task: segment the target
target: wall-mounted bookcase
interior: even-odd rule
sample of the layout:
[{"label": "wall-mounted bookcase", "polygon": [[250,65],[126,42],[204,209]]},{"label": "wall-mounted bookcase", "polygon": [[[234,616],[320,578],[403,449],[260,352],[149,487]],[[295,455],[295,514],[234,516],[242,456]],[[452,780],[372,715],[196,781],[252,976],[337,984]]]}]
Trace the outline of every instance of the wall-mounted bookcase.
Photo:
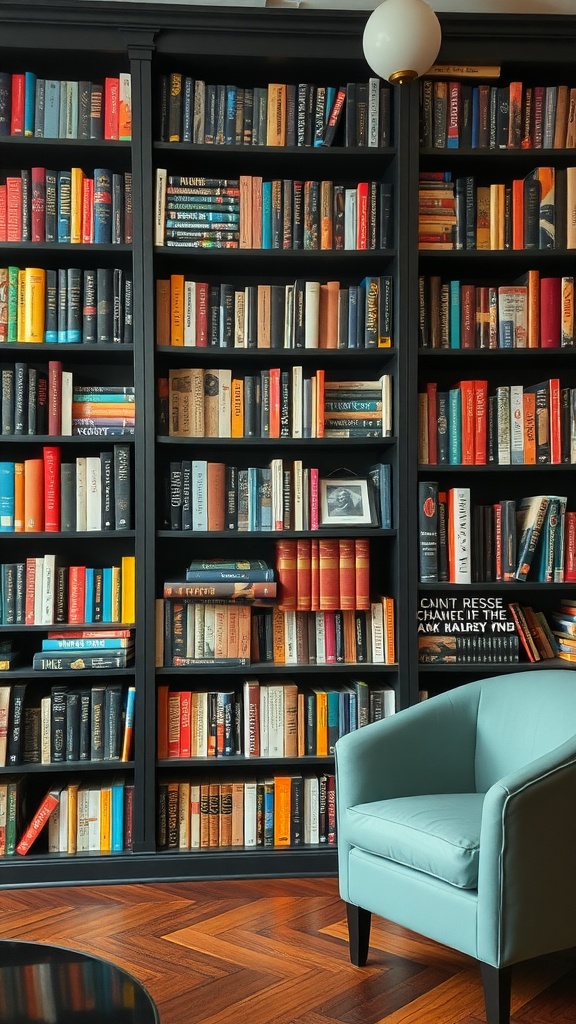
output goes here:
[{"label": "wall-mounted bookcase", "polygon": [[[81,241],[36,234],[0,242],[1,266],[19,268],[22,295],[56,286],[55,335],[0,344],[0,361],[7,388],[45,376],[61,401],[71,383],[77,404],[105,394],[125,424],[124,434],[86,434],[94,410],[72,406],[76,420],[33,433],[3,425],[3,464],[41,462],[45,481],[64,462],[70,479],[100,470],[100,519],[92,499],[89,524],[70,514],[70,481],[59,519],[25,531],[0,531],[3,595],[26,578],[26,561],[52,556],[62,591],[66,566],[125,570],[125,602],[108,623],[94,602],[90,619],[14,621],[4,615],[0,639],[12,638],[20,660],[0,676],[0,688],[26,683],[23,706],[30,720],[53,717],[61,688],[85,693],[93,723],[94,688],[105,683],[103,722],[120,721],[120,758],[75,757],[74,741],[61,761],[38,762],[30,752],[0,770],[0,786],[17,777],[9,798],[23,798],[23,829],[50,788],[67,793],[62,803],[117,807],[113,833],[73,852],[65,823],[44,828],[28,853],[3,856],[7,885],[134,879],[321,874],[337,870],[331,806],[334,740],[368,690],[367,719],[416,702],[420,688],[434,693],[495,665],[418,666],[418,603],[426,594],[456,596],[454,583],[419,583],[418,494],[424,480],[476,489],[484,502],[538,492],[525,467],[418,465],[420,392],[482,377],[501,387],[558,377],[572,388],[569,348],[487,352],[425,346],[419,334],[418,279],[443,275],[498,288],[531,269],[567,276],[565,251],[431,252],[418,249],[418,177],[420,170],[524,177],[533,166],[569,167],[570,151],[538,153],[419,148],[419,85],[396,91],[371,78],[360,47],[365,18],[354,13],[228,10],[225,24],[213,9],[109,3],[33,2],[2,7],[2,73],[48,82],[57,73],[78,84],[78,120],[73,91],[61,108],[80,125],[87,83],[131,80],[131,138],[97,138],[88,126],[63,138],[0,129],[1,173],[33,187],[39,171],[69,171]],[[567,84],[575,19],[445,17],[442,60],[502,65],[502,80],[548,81]],[[259,560],[273,570],[276,598],[240,606],[185,591],[166,597],[166,584],[195,585],[184,579],[193,562]],[[51,632],[59,657],[84,629],[135,648],[125,667],[32,670],[33,656],[52,658]],[[94,242],[90,195],[103,192],[98,169],[110,178],[111,239]],[[549,611],[570,586],[527,581],[506,590]],[[539,492],[568,489],[570,464],[536,466]],[[293,808],[305,803],[305,815],[265,822],[273,787]],[[101,312],[110,300],[112,335],[92,336],[91,308]],[[458,587],[457,595],[500,596],[495,581]],[[132,742],[124,744],[124,706],[131,689],[135,696]],[[42,332],[30,311],[5,330]],[[129,492],[130,516],[126,524],[109,495]],[[340,87],[348,96],[337,118]],[[134,591],[127,584],[134,558]]]}]

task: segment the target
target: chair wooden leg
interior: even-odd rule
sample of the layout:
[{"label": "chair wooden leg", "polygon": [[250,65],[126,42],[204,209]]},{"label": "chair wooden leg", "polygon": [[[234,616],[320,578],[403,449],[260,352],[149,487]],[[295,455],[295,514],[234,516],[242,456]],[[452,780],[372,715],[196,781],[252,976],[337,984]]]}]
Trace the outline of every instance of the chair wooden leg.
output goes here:
[{"label": "chair wooden leg", "polygon": [[362,967],[366,964],[368,956],[371,919],[371,912],[352,904],[346,903],[349,938],[350,961],[356,966]]},{"label": "chair wooden leg", "polygon": [[483,962],[480,964],[484,991],[486,1016],[487,1024],[510,1024],[511,980],[511,968],[497,968]]}]

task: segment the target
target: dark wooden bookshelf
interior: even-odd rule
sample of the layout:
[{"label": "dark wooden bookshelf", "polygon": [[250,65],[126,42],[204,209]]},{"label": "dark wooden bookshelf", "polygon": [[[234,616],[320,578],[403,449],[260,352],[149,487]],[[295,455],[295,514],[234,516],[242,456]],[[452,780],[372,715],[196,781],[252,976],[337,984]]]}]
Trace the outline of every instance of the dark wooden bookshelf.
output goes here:
[{"label": "dark wooden bookshelf", "polygon": [[[122,552],[136,555],[135,661],[130,668],[105,674],[136,683],[133,755],[131,761],[15,766],[0,773],[24,775],[33,805],[42,794],[53,768],[58,779],[121,773],[134,785],[133,848],[121,854],[48,854],[41,837],[28,855],[2,858],[5,886],[201,878],[311,876],[337,872],[334,845],[269,848],[157,849],[156,812],[158,783],[171,777],[229,772],[235,778],[305,771],[334,772],[334,756],[274,759],[233,757],[157,760],[156,727],[157,686],[172,682],[174,689],[224,689],[250,677],[338,688],[355,678],[392,685],[398,710],[417,702],[419,687],[433,693],[486,673],[530,669],[530,664],[419,666],[415,624],[420,593],[451,588],[418,585],[417,484],[440,473],[463,485],[496,487],[504,469],[510,495],[559,488],[571,467],[442,467],[417,465],[417,382],[470,372],[512,380],[516,367],[550,376],[557,358],[561,372],[571,376],[570,355],[561,350],[488,353],[418,349],[418,274],[442,273],[446,277],[511,279],[534,266],[555,275],[570,263],[570,252],[417,252],[417,197],[419,168],[511,177],[544,162],[560,168],[576,160],[576,151],[490,152],[419,149],[419,84],[391,91],[392,145],[383,148],[226,146],[158,142],[158,79],[174,70],[214,83],[224,79],[246,86],[280,82],[340,83],[367,81],[371,74],[361,52],[366,13],[312,10],[227,8],[225,19],[216,8],[68,0],[11,0],[0,5],[0,67],[11,72],[33,70],[41,77],[99,81],[122,70],[132,73],[132,142],[0,137],[0,150],[7,166],[97,167],[133,172],[133,244],[97,245],[0,242],[0,260],[7,264],[132,270],[133,287],[133,345],[0,345],[0,365],[22,359],[44,365],[55,357],[87,379],[93,366],[99,380],[134,382],[138,407],[133,437],[4,437],[8,459],[50,443],[79,454],[119,443],[130,444],[133,464],[133,530],[114,533],[0,534],[0,561],[8,561],[11,540],[25,540],[16,550],[39,555],[52,544],[67,563],[82,547],[104,561]],[[379,460],[392,466],[393,529],[363,529],[372,541],[372,592],[395,597],[396,664],[199,666],[197,670],[155,667],[155,606],[167,568],[183,573],[191,557],[203,557],[208,547],[220,557],[271,557],[277,538],[357,535],[350,529],[275,533],[170,531],[161,527],[159,492],[170,459],[186,457],[263,465],[274,457],[311,459],[322,469],[350,466],[358,473]],[[393,184],[392,246],[384,250],[203,250],[154,246],[154,177],[159,166],[175,173],[223,177],[243,174],[349,182],[380,180]],[[372,350],[222,350],[155,346],[155,281],[176,274],[237,284],[284,283],[299,277],[356,284],[366,275],[392,275],[394,284],[393,348]],[[155,419],[156,377],[187,365],[232,367],[242,373],[271,366],[321,368],[341,379],[393,375],[393,438],[159,438]],[[444,39],[439,62],[501,63],[504,74],[572,82],[576,17],[441,15]],[[96,672],[28,672],[19,665],[3,681],[26,679],[45,693],[63,676],[88,686],[100,678]],[[527,583],[510,589],[517,601],[524,593],[550,607],[570,586]],[[4,626],[0,634],[26,635],[30,650],[48,627]],[[504,587],[472,583],[469,592],[504,593]]]}]

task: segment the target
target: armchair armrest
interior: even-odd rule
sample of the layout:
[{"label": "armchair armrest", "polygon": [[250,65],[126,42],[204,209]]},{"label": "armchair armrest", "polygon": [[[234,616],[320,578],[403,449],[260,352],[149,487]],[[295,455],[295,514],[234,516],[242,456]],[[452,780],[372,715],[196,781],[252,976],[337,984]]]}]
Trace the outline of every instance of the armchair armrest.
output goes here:
[{"label": "armchair armrest", "polygon": [[438,696],[381,721],[364,727],[341,738],[336,744],[337,802],[341,811],[355,804],[396,797],[438,792],[471,792],[475,790],[474,769],[477,699],[470,689],[466,701],[459,695],[448,693]]},{"label": "armchair armrest", "polygon": [[480,844],[478,898],[478,956],[496,966],[503,966],[576,944],[576,816],[574,812],[576,788],[576,735],[562,745],[495,783],[486,795],[483,811]]}]

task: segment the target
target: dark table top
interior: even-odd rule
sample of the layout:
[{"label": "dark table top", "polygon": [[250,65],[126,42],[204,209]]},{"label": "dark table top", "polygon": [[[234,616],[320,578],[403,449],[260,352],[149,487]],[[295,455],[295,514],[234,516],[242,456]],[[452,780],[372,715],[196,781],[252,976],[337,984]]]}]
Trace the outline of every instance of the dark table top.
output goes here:
[{"label": "dark table top", "polygon": [[0,939],[0,1021],[4,1024],[159,1024],[159,1017],[153,1001],[140,983],[133,977],[111,963],[78,951],[44,944]]}]

